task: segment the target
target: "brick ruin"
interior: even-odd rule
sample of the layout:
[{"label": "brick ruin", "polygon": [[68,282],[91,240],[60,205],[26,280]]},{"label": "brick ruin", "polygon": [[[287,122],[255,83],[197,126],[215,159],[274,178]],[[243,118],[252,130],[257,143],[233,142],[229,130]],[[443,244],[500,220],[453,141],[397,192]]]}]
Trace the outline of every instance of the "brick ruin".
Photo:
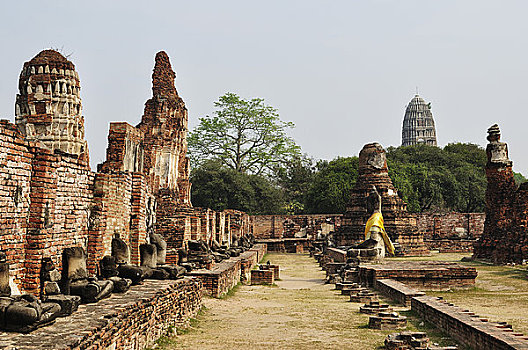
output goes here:
[{"label": "brick ruin", "polygon": [[428,249],[438,251],[441,253],[472,252],[475,241],[481,236],[484,229],[485,213],[466,213],[450,212],[446,213],[429,212],[425,213],[413,213],[416,218],[418,230],[424,233],[424,242]]},{"label": "brick ruin", "polygon": [[385,151],[379,143],[371,143],[364,146],[359,155],[359,164],[358,179],[352,191],[350,201],[342,220],[342,226],[333,234],[336,245],[341,246],[357,244],[364,240],[364,228],[369,216],[367,212],[366,199],[372,186],[375,186],[381,197],[382,203],[382,212],[386,231],[394,243],[398,244],[401,254],[410,255],[427,255],[428,251],[424,244],[423,233],[417,230],[416,219],[413,215],[407,212],[407,205],[400,196],[389,177]]},{"label": "brick ruin", "polygon": [[191,238],[210,242],[214,239],[228,247],[234,239],[249,232],[249,217],[244,213],[233,210],[215,212],[209,209],[193,208],[190,199],[189,160],[186,156],[187,110],[174,85],[175,75],[166,52],[159,52],[156,56],[152,80],[153,97],[147,101],[141,122],[135,127],[125,122],[111,123],[108,138],[107,158],[94,172],[90,169],[87,143],[85,139],[79,76],[72,62],[55,50],[44,50],[23,65],[15,107],[16,112],[15,125],[4,119],[0,123],[0,209],[4,214],[0,216],[0,249],[5,251],[12,281],[20,291],[38,295],[42,258],[51,258],[56,267],[61,268],[61,255],[65,248],[82,247],[87,253],[87,269],[95,274],[99,260],[106,255],[110,255],[112,239],[117,236],[130,246],[131,263],[138,264],[140,259],[139,244],[147,243],[149,232],[160,233],[168,243],[167,262],[176,264],[178,259],[176,249],[184,247]]},{"label": "brick ruin", "polygon": [[16,97],[15,110],[15,123],[28,141],[39,141],[48,149],[61,151],[65,153],[76,155],[88,161],[88,150],[87,143],[84,137],[84,120],[82,116],[82,106],[80,96],[80,80],[73,63],[54,50],[44,50],[32,59],[25,63],[21,72],[18,85],[19,93]]},{"label": "brick ruin", "polygon": [[[325,235],[333,231],[338,230],[341,225],[343,214],[309,214],[305,215],[253,215],[249,217],[250,231],[260,243],[267,243],[269,251],[279,251],[296,252],[295,244],[302,243],[306,249],[318,236]],[[435,250],[441,253],[472,252],[475,241],[481,236],[484,229],[485,213],[468,213],[448,212],[444,213],[432,212],[424,213],[410,213],[415,218],[417,230],[423,233],[425,246],[430,250]]]},{"label": "brick ruin", "polygon": [[293,253],[306,251],[311,247],[312,242],[330,233],[340,226],[342,214],[313,214],[309,215],[253,215],[249,217],[250,231],[258,243],[262,243],[266,244],[269,251],[289,252]]},{"label": "brick ruin", "polygon": [[488,161],[486,165],[486,172],[488,183],[486,191],[486,217],[483,234],[474,247],[474,258],[489,260],[495,263],[521,263],[528,259],[528,183],[523,183],[519,187],[515,184],[512,167],[512,162],[508,156],[508,148],[506,143],[500,141],[501,136],[499,127],[495,124],[488,129],[488,144],[486,150]]}]

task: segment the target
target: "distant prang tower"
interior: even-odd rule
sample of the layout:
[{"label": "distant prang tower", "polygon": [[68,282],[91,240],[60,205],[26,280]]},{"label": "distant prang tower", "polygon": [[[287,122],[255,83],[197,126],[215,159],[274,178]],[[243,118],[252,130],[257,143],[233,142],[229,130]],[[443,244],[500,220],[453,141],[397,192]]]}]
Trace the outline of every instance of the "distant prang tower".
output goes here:
[{"label": "distant prang tower", "polygon": [[417,93],[407,106],[403,122],[402,135],[402,146],[409,146],[419,144],[424,144],[434,146],[438,145],[437,144],[435,124],[431,110],[431,106],[425,102]]}]

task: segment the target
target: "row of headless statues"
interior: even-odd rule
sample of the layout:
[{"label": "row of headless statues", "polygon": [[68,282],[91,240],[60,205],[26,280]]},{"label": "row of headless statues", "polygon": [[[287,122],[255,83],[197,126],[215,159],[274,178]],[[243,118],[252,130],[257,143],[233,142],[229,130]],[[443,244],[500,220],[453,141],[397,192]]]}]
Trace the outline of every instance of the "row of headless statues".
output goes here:
[{"label": "row of headless statues", "polygon": [[0,330],[26,333],[38,328],[53,323],[57,317],[67,316],[76,311],[80,303],[91,303],[96,302],[109,296],[113,293],[124,293],[133,285],[139,284],[145,279],[177,279],[183,277],[187,270],[182,266],[165,264],[166,254],[166,243],[160,235],[150,234],[150,244],[140,244],[140,267],[129,263],[130,251],[126,242],[116,236],[112,241],[112,255],[103,257],[99,265],[99,278],[89,275],[86,265],[87,256],[85,250],[81,247],[66,248],[63,252],[62,259],[62,273],[57,269],[50,258],[43,258],[40,277],[41,281],[41,292],[40,299],[30,294],[18,295],[12,295],[9,277],[9,265],[6,260],[6,254],[0,251]]},{"label": "row of headless statues", "polygon": [[210,248],[204,241],[187,241],[188,250],[179,250],[179,265],[166,265],[166,243],[160,234],[150,233],[150,243],[140,245],[140,266],[130,264],[130,249],[126,242],[116,236],[112,241],[110,256],[104,256],[99,265],[99,278],[89,275],[87,268],[87,254],[82,247],[65,248],[62,255],[62,273],[56,268],[51,258],[43,258],[40,275],[41,287],[40,299],[30,294],[12,295],[9,276],[9,267],[5,253],[0,252],[0,330],[26,333],[43,326],[53,323],[56,318],[70,315],[77,310],[80,303],[94,303],[115,293],[124,293],[133,285],[139,284],[145,279],[157,279],[161,280],[182,278],[188,270],[205,267],[212,260],[218,261],[240,255],[254,244],[254,238],[250,235],[236,239],[230,247],[220,245],[214,240]]}]

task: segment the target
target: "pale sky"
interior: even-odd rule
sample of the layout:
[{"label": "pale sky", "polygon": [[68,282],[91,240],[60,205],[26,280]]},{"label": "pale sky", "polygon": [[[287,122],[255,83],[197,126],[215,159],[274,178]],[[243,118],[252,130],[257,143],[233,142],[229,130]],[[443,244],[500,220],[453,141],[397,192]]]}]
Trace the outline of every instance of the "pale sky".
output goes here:
[{"label": "pale sky", "polygon": [[452,0],[286,1],[179,1],[3,1],[0,7],[0,77],[0,118],[14,120],[14,106],[19,74],[23,64],[45,48],[58,48],[72,60],[81,79],[81,95],[92,166],[104,160],[109,121],[126,121],[136,126],[142,116],[144,103],[151,95],[151,76],[156,52],[163,49],[168,53],[177,76],[176,86],[189,111],[189,125],[192,130],[200,117],[213,112],[213,102],[226,92],[234,92],[245,98],[260,97],[279,110],[281,118],[295,123],[296,127],[291,134],[308,155],[320,159],[357,155],[364,144],[377,141],[385,147],[400,145],[402,122],[406,105],[414,95],[417,87],[421,96],[432,105],[439,145],[443,146],[451,142],[470,142],[486,146],[486,129],[494,123],[499,123],[504,141],[508,143],[515,170],[528,175],[527,133],[528,121],[523,102],[528,89],[528,1],[522,0]]}]

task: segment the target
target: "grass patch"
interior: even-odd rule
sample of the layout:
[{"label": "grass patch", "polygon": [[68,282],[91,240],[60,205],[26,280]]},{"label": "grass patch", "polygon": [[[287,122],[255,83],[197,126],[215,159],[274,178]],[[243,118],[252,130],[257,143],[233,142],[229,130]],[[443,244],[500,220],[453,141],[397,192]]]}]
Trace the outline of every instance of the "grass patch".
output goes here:
[{"label": "grass patch", "polygon": [[232,288],[227,291],[228,292],[224,294],[217,299],[225,300],[235,295],[235,294],[238,290],[242,284],[241,282],[238,283]]},{"label": "grass patch", "polygon": [[176,328],[172,326],[170,326],[165,335],[156,340],[153,348],[147,348],[144,350],[148,350],[161,349],[159,350],[171,349],[178,344],[177,336],[185,335],[193,331],[198,325],[200,321],[200,318],[204,316],[207,309],[204,305],[197,313],[196,317],[189,319],[189,323],[187,327]]},{"label": "grass patch", "polygon": [[[411,310],[401,310],[399,314],[407,317],[408,325],[406,330],[411,331],[426,332],[429,338],[431,343],[436,343],[442,346],[452,346],[457,343],[452,339],[445,333],[439,330],[432,325],[428,322],[422,320],[416,313]],[[464,347],[459,349],[465,349]]]},{"label": "grass patch", "polygon": [[268,253],[266,253],[262,258],[259,263],[260,264],[264,264],[265,262],[265,261],[269,260],[270,254]]}]

